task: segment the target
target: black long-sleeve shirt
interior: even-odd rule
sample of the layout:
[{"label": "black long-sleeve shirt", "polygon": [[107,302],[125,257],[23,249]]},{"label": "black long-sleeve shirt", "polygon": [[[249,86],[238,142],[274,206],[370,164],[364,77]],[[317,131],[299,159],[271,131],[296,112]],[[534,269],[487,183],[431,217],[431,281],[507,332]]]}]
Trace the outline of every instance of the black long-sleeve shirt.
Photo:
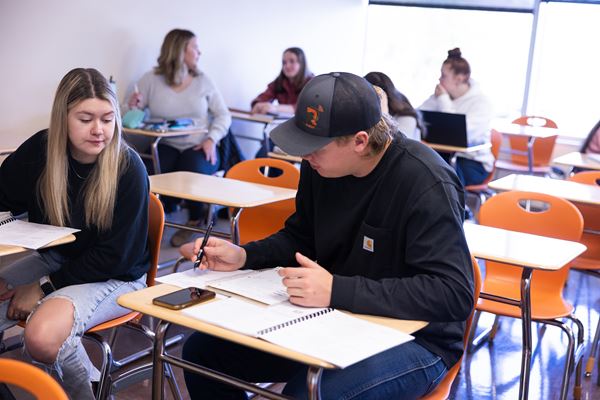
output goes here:
[{"label": "black long-sleeve shirt", "polygon": [[300,183],[296,199],[296,212],[287,220],[284,228],[270,237],[244,246],[247,253],[246,268],[298,265],[293,255],[297,251],[316,261],[333,274],[331,306],[353,312],[398,318],[430,321],[427,327],[415,333],[416,341],[434,353],[440,355],[449,368],[462,355],[465,321],[473,307],[473,278],[471,261],[462,226],[464,213],[464,191],[453,170],[433,151],[421,143],[401,137],[393,141],[374,170],[365,177],[322,178],[307,162],[302,162]]},{"label": "black long-sleeve shirt", "polygon": [[[129,148],[127,156],[129,160],[128,166],[119,179],[112,225],[107,231],[99,232],[96,227],[86,227],[82,193],[84,178],[93,170],[94,164],[82,164],[69,156],[68,198],[71,208],[70,213],[69,226],[82,230],[75,234],[77,241],[51,249],[66,257],[66,261],[60,270],[51,274],[50,279],[56,288],[77,284],[104,281],[111,279],[130,281],[140,278],[149,268],[149,254],[147,242],[148,222],[148,201],[149,185],[146,171],[138,155]],[[15,214],[28,213],[29,221],[39,223],[49,223],[37,188],[37,184],[47,159],[47,131],[43,130],[32,136],[4,161],[0,167],[0,210],[11,211]]]}]

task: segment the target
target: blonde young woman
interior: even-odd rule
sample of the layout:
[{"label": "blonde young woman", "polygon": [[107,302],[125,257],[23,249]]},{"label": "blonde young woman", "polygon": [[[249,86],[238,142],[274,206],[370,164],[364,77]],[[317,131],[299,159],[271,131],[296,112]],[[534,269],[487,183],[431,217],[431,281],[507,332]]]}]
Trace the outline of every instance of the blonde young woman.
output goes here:
[{"label": "blonde young woman", "polygon": [[27,211],[29,221],[81,229],[73,243],[32,253],[0,269],[0,333],[21,320],[27,320],[24,335],[25,349],[32,359],[55,373],[72,399],[94,399],[90,381],[98,379],[98,372],[92,365],[81,343],[81,337],[88,328],[128,313],[115,302],[118,296],[145,287],[145,275],[149,268],[149,254],[146,240],[148,225],[148,181],[145,169],[138,155],[122,141],[119,109],[116,97],[108,82],[97,70],[77,68],[67,73],[58,86],[51,114],[49,129],[38,132],[23,143],[0,167],[0,210],[20,214]]},{"label": "blonde young woman", "polygon": [[[199,70],[197,65],[200,54],[197,38],[190,30],[174,29],[167,34],[163,42],[158,60],[158,66],[144,75],[137,84],[138,92],[132,93],[127,106],[150,110],[150,116],[169,120],[179,118],[193,118],[196,122],[196,127],[207,129],[207,135],[194,135],[163,139],[159,144],[158,149],[161,166],[161,172],[184,171],[212,174],[218,170],[220,162],[216,146],[226,134],[231,123],[231,116],[221,94],[208,76]],[[204,207],[199,202],[188,202],[189,218],[188,225],[197,225],[203,217]],[[172,245],[179,246],[190,239],[192,232],[188,230],[180,230],[171,239]],[[163,198],[167,212],[172,211],[179,200]]]}]

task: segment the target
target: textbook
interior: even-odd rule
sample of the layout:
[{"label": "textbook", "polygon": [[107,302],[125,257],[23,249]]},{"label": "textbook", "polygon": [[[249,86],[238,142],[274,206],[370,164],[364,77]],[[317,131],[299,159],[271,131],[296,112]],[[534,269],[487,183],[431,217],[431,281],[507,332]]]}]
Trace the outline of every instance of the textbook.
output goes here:
[{"label": "textbook", "polygon": [[14,218],[10,212],[0,212],[0,245],[9,245],[23,247],[30,249],[36,250],[56,240],[60,239],[80,230],[77,229],[49,225],[27,222]]},{"label": "textbook", "polygon": [[343,368],[391,348],[412,340],[412,336],[392,328],[367,321],[331,308],[308,308],[296,306],[288,302],[267,306],[246,301],[232,297],[183,309],[182,313],[193,318],[276,344],[283,347],[330,363],[338,367]]}]

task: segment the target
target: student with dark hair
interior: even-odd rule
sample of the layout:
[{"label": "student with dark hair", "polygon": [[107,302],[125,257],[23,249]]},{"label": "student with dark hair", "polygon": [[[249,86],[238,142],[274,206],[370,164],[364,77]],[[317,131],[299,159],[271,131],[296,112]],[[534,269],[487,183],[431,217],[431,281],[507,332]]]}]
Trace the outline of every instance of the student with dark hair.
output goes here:
[{"label": "student with dark hair", "polygon": [[[490,126],[492,115],[491,104],[478,85],[471,77],[471,68],[466,59],[462,57],[460,49],[456,48],[448,51],[448,56],[442,65],[440,78],[433,95],[426,100],[419,108],[423,110],[462,114],[466,114],[467,138],[469,145],[476,145],[490,142],[491,133]],[[493,169],[494,158],[489,148],[475,152],[469,153],[457,153],[455,168],[460,180],[465,185],[481,184]]]},{"label": "student with dark hair", "polygon": [[81,229],[73,243],[33,252],[0,269],[0,332],[25,319],[24,347],[33,360],[44,365],[47,371],[54,372],[71,399],[94,399],[90,380],[99,380],[99,372],[92,364],[80,340],[87,329],[125,314],[129,311],[116,304],[119,296],[145,287],[149,261],[147,241],[149,184],[145,168],[139,156],[122,140],[120,112],[116,96],[107,79],[94,69],[76,68],[66,74],[58,86],[51,113],[49,128],[33,135],[2,163],[0,170],[0,210],[19,214],[27,212],[29,221]]},{"label": "student with dark hair", "polygon": [[391,79],[385,74],[381,72],[370,72],[363,77],[372,84],[381,88],[387,96],[388,112],[394,119],[397,125],[399,131],[409,138],[420,141],[423,130],[423,124],[418,114],[411,104],[406,96],[396,89]]},{"label": "student with dark hair", "polygon": [[[297,99],[299,94],[308,81],[314,76],[308,68],[305,53],[301,48],[295,47],[290,47],[283,52],[282,59],[282,67],[280,72],[276,79],[267,85],[267,89],[256,97],[251,103],[252,113],[269,114],[284,114],[293,115],[295,112]],[[268,152],[272,150],[273,144],[269,138],[269,145],[271,147],[267,150],[263,144],[256,154],[256,157],[266,157]]]},{"label": "student with dark hair", "polygon": [[[295,47],[290,47],[283,52],[282,59],[282,68],[278,76],[273,82],[269,83],[266,90],[260,94],[251,102],[252,112],[264,114],[269,113],[276,114],[280,113],[285,114],[293,114],[295,110],[297,99],[300,92],[305,85],[313,76],[308,68],[305,53],[301,48]],[[277,104],[273,103],[276,99]]]},{"label": "student with dark hair", "polygon": [[600,121],[598,121],[591,130],[588,134],[580,150],[581,153],[595,153],[600,154]]},{"label": "student with dark hair", "polygon": [[[303,158],[295,211],[282,230],[265,239],[240,246],[212,237],[208,239],[201,269],[227,271],[284,266],[279,272],[292,304],[308,307],[331,307],[352,312],[404,319],[429,321],[429,325],[414,334],[415,340],[389,349],[346,368],[322,371],[321,394],[324,399],[361,398],[384,399],[416,399],[431,391],[462,355],[465,321],[473,308],[473,281],[471,259],[463,231],[464,191],[453,169],[425,145],[399,134],[392,119],[381,112],[380,101],[371,84],[361,77],[348,73],[336,72],[315,77],[305,87],[298,100],[298,109],[306,110],[272,130],[273,141],[286,152]],[[183,346],[183,359],[252,382],[287,382],[283,392],[292,398],[307,399],[306,365],[229,342],[206,334],[194,333]],[[207,378],[185,372],[186,384],[192,399],[246,399],[245,393]],[[196,240],[194,252],[199,250],[202,240]]]},{"label": "student with dark hair", "polygon": [[[197,37],[189,30],[174,29],[165,36],[158,59],[158,66],[144,75],[137,84],[139,91],[132,93],[128,103],[129,107],[148,108],[151,116],[171,120],[179,118],[193,118],[197,128],[208,130],[205,135],[192,135],[170,138],[163,138],[158,146],[158,150],[161,167],[161,172],[182,171],[196,172],[210,175],[219,170],[220,162],[216,146],[227,133],[231,122],[231,116],[223,98],[211,79],[197,67],[200,54]],[[188,201],[189,219],[186,225],[195,226],[199,224],[206,210],[202,203]],[[185,229],[180,229],[171,237],[171,244],[177,247],[190,240],[193,232]],[[180,200],[162,197],[167,212],[173,209]]]}]

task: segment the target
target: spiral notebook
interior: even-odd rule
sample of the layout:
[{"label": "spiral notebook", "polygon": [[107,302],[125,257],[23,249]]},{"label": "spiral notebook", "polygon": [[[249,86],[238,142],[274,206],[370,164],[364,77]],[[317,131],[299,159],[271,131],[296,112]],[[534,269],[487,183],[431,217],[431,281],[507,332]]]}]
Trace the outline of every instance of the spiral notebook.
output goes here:
[{"label": "spiral notebook", "polygon": [[0,245],[7,245],[23,247],[35,250],[40,248],[56,240],[60,239],[78,231],[77,229],[28,222],[17,219],[9,212],[0,212]]},{"label": "spiral notebook", "polygon": [[256,304],[233,297],[192,307],[181,311],[185,315],[250,336],[256,337],[294,351],[326,361],[341,368],[346,367],[383,351],[412,340],[412,336],[391,328],[364,320],[331,308],[308,308],[296,306],[288,302],[267,306]]}]

